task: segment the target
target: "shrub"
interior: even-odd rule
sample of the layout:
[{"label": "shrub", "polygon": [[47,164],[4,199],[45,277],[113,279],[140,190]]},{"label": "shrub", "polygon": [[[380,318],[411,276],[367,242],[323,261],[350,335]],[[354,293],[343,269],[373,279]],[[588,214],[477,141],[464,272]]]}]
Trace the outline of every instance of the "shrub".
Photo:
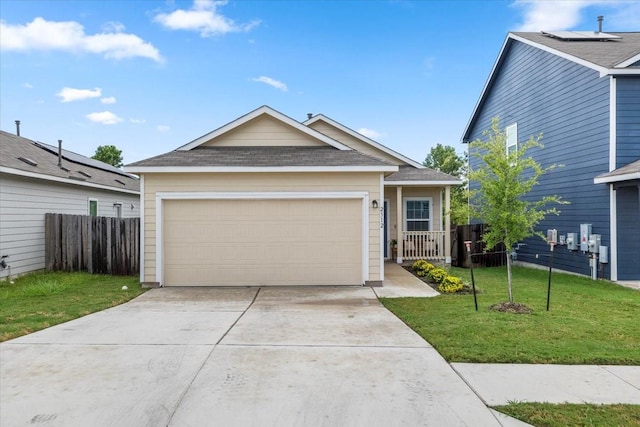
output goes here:
[{"label": "shrub", "polygon": [[438,286],[438,291],[444,293],[455,293],[461,291],[464,287],[464,283],[460,278],[453,276],[447,275]]},{"label": "shrub", "polygon": [[432,268],[428,273],[428,277],[434,282],[440,284],[443,280],[444,278],[448,276],[448,272],[443,269],[439,268]]},{"label": "shrub", "polygon": [[425,260],[418,260],[413,263],[411,268],[415,273],[417,276],[422,277],[427,276],[428,272],[432,270],[435,266]]}]

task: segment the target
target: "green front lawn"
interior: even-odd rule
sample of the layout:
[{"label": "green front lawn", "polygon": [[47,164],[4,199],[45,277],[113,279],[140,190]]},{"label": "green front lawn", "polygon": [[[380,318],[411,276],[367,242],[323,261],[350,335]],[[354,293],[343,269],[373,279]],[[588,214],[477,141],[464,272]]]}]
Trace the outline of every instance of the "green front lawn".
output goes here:
[{"label": "green front lawn", "polygon": [[494,409],[535,426],[555,427],[590,426],[615,427],[627,427],[640,426],[640,405],[624,405],[620,404],[614,405],[570,404],[526,403],[514,403],[509,405],[495,407]]},{"label": "green front lawn", "polygon": [[[490,305],[507,300],[506,267],[491,268],[475,269],[476,285],[482,293],[478,295],[479,312],[474,311],[473,295],[443,295],[432,298],[382,298],[382,303],[430,343],[450,362],[512,363],[592,364],[640,365],[640,291],[629,289],[603,281],[594,281],[584,277],[554,273],[552,283],[551,310],[546,312],[547,271],[513,267],[513,289],[515,301],[527,305],[535,311],[531,315],[503,313],[489,310]],[[450,272],[470,282],[469,269],[452,268]]]},{"label": "green front lawn", "polygon": [[[140,285],[138,277],[130,277],[95,275],[84,273],[61,273],[36,273],[18,277],[13,285],[6,281],[0,281],[0,342],[24,335],[98,311],[121,304],[139,295],[145,291]],[[128,290],[122,290],[122,286],[127,286]]]}]

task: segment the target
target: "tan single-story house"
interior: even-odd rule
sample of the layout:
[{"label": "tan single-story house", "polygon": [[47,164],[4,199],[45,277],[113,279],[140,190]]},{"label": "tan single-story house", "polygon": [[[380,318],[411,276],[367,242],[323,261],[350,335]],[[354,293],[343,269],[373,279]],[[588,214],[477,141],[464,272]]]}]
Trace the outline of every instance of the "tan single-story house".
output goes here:
[{"label": "tan single-story house", "polygon": [[142,222],[141,279],[143,283],[161,286],[342,285],[380,284],[384,279],[384,261],[394,255],[397,262],[421,258],[450,261],[449,218],[440,214],[448,211],[451,186],[462,184],[457,178],[428,168],[322,115],[310,116],[305,122],[299,122],[267,106],[263,106],[171,152],[127,165],[124,170],[140,175]]}]

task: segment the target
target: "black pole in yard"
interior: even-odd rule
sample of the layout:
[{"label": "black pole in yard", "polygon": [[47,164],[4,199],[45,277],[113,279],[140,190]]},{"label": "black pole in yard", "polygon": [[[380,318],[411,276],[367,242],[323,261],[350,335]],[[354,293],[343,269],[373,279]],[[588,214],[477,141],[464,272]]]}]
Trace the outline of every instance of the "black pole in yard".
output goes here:
[{"label": "black pole in yard", "polygon": [[546,310],[549,311],[550,307],[550,293],[551,289],[552,271],[552,263],[553,257],[554,243],[550,243],[550,250],[549,265],[548,282],[547,303]]},{"label": "black pole in yard", "polygon": [[467,250],[470,269],[471,274],[472,286],[473,294],[474,298],[475,310],[478,311],[478,306],[476,292],[474,275],[473,270],[473,264],[471,256],[471,241],[464,241]]}]

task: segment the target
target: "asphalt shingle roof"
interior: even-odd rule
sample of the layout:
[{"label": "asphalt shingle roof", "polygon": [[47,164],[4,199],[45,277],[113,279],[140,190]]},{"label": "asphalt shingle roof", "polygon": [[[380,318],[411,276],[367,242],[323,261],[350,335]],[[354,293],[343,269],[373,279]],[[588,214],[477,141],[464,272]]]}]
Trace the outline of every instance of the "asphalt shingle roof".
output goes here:
[{"label": "asphalt shingle roof", "polygon": [[429,168],[418,169],[411,166],[400,166],[399,171],[392,174],[384,179],[386,182],[401,181],[460,181],[459,179],[451,175]]},{"label": "asphalt shingle roof", "polygon": [[635,161],[616,169],[613,171],[598,176],[598,178],[616,177],[636,173],[640,173],[640,159]]},{"label": "asphalt shingle roof", "polygon": [[[62,164],[65,170],[58,166],[57,148],[0,130],[0,166],[49,176],[75,180],[79,183],[83,182],[104,185],[119,190],[139,191],[139,180],[133,176],[111,166],[66,150],[62,154],[63,159]],[[33,161],[36,165],[30,164],[20,159],[20,157]]]},{"label": "asphalt shingle roof", "polygon": [[186,151],[173,151],[127,165],[125,166],[130,168],[141,167],[278,167],[323,166],[392,166],[391,164],[353,150],[341,150],[331,147],[272,146],[268,147],[248,146],[246,147],[199,147]]},{"label": "asphalt shingle roof", "polygon": [[622,37],[621,39],[606,41],[600,41],[590,40],[584,41],[574,40],[568,41],[547,36],[540,33],[526,32],[513,32],[512,34],[536,43],[555,49],[559,51],[587,61],[599,66],[607,68],[611,68],[639,54],[640,54],[640,32],[607,32],[610,34]]}]

